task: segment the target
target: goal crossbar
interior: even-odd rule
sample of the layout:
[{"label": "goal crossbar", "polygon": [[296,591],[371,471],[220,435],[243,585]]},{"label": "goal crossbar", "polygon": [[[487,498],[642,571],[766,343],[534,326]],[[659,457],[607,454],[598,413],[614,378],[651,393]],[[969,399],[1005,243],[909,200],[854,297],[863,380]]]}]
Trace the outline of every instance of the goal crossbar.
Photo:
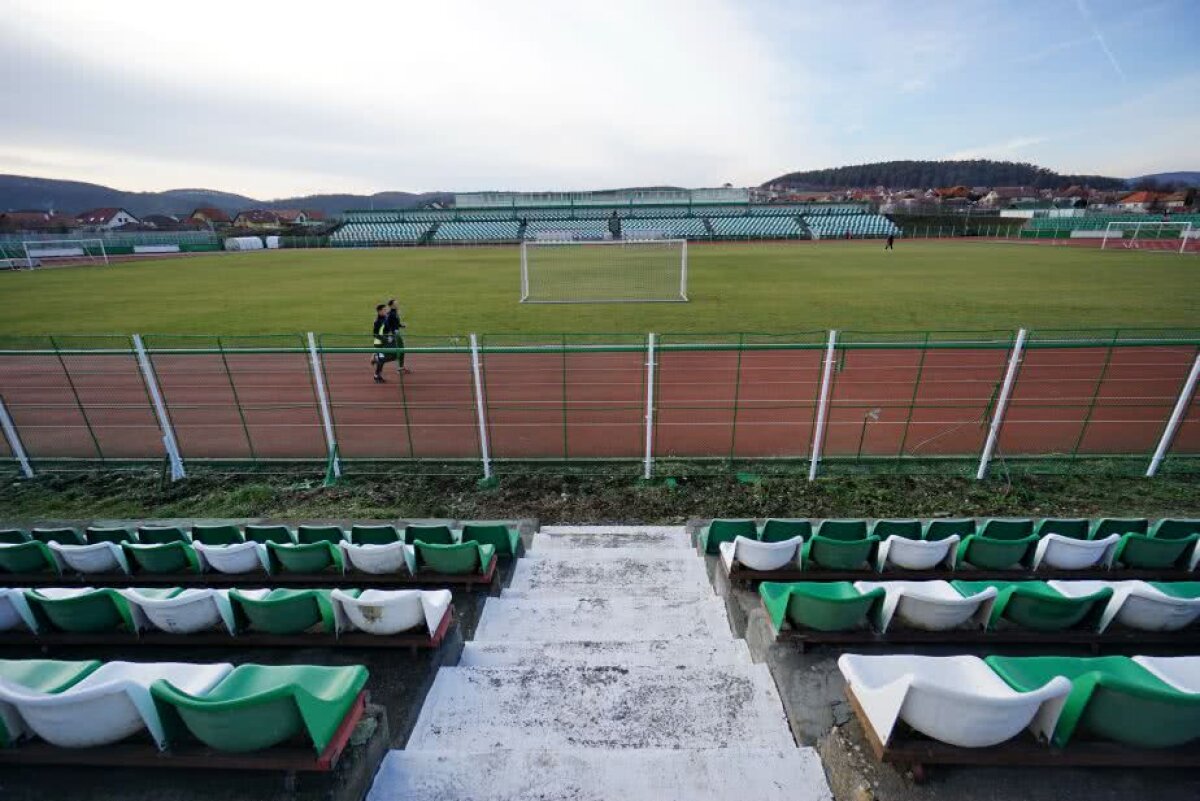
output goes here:
[{"label": "goal crossbar", "polygon": [[[1101,243],[1101,249],[1111,249],[1119,246],[1129,249],[1142,249],[1155,251],[1189,253],[1189,244],[1194,242],[1196,233],[1191,222],[1152,221],[1110,221],[1106,225]],[[1176,239],[1180,243],[1175,246]]]},{"label": "goal crossbar", "polygon": [[522,303],[598,303],[687,302],[687,241],[683,239],[619,239],[594,241],[558,240],[538,240],[522,242],[520,251],[521,263],[520,299]]}]

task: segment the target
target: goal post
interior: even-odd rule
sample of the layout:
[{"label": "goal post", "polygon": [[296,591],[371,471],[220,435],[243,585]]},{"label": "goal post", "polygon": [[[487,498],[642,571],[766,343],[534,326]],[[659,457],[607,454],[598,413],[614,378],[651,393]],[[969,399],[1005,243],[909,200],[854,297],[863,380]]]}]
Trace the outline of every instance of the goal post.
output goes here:
[{"label": "goal post", "polygon": [[636,302],[687,302],[687,241],[683,239],[635,240],[568,241],[526,241],[521,244],[520,255],[521,262],[520,299],[522,303],[613,303]]},{"label": "goal post", "polygon": [[1110,221],[1106,225],[1101,243],[1101,249],[1121,248],[1162,252],[1175,252],[1179,253],[1200,252],[1200,240],[1191,222],[1147,221]]},{"label": "goal post", "polygon": [[74,263],[96,263],[109,264],[108,253],[103,239],[92,238],[86,239],[38,240],[22,241],[22,247],[27,267],[31,269],[48,261]]}]

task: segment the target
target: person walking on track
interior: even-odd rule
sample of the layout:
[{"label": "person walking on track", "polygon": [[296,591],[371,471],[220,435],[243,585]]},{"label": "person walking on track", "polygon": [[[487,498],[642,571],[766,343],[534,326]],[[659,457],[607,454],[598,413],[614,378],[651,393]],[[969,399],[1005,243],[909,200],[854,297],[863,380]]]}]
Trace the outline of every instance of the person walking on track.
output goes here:
[{"label": "person walking on track", "polygon": [[886,241],[885,250],[894,250],[894,234],[890,233],[889,234]]},{"label": "person walking on track", "polygon": [[374,372],[374,380],[377,384],[386,382],[382,374],[383,368],[386,363],[397,359],[395,350],[388,351],[384,349],[394,347],[396,337],[388,332],[388,325],[389,317],[387,304],[380,304],[376,305],[376,317],[372,326],[373,346],[381,349],[372,355],[371,362]]},{"label": "person walking on track", "polygon": [[405,365],[404,341],[400,333],[400,329],[407,328],[405,324],[401,321],[394,297],[388,301],[387,330],[392,336],[394,344],[397,348],[397,372],[407,374],[413,371]]}]

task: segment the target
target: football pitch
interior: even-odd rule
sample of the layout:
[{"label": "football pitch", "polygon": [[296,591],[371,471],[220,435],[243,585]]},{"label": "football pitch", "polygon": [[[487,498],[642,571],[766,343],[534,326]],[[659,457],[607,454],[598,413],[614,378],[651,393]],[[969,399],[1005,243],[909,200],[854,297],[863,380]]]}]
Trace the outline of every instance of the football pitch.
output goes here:
[{"label": "football pitch", "polygon": [[524,305],[519,303],[519,250],[514,247],[380,249],[370,250],[288,250],[166,259],[112,265],[49,269],[0,275],[0,335],[137,333],[258,334],[310,331],[367,335],[375,302],[397,297],[412,334],[511,333],[607,333],[798,332],[833,328],[866,331],[898,331],[1051,328],[1194,327],[1200,320],[1200,259],[1185,255],[984,242],[898,242],[894,252],[885,252],[881,241],[849,242],[695,245],[689,249],[689,303],[636,304]]}]

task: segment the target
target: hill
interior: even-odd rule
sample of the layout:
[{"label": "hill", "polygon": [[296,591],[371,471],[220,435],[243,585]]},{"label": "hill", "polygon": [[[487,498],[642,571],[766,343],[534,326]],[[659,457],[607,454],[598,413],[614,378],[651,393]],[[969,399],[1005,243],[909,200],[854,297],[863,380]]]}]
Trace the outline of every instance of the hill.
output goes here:
[{"label": "hill", "polygon": [[1151,174],[1137,177],[1129,180],[1129,186],[1135,186],[1146,185],[1195,187],[1200,188],[1200,171],[1180,171]]},{"label": "hill", "polygon": [[1032,186],[1038,188],[1058,188],[1074,184],[1087,185],[1099,189],[1121,189],[1126,187],[1125,179],[1101,176],[1061,174],[1032,164],[978,159],[954,161],[931,161],[911,160],[882,162],[789,173],[765,182],[764,186],[780,185],[797,190],[884,186],[895,189],[958,186]]},{"label": "hill", "polygon": [[135,215],[187,213],[200,206],[215,206],[231,214],[250,208],[282,209],[287,208],[315,209],[332,216],[350,208],[402,208],[423,205],[430,202],[449,202],[453,195],[437,192],[419,194],[393,191],[366,195],[344,194],[327,194],[265,200],[202,188],[173,189],[160,192],[128,192],[97,184],[14,175],[0,175],[0,211],[24,209],[54,210],[73,214],[97,207],[123,207]]}]

